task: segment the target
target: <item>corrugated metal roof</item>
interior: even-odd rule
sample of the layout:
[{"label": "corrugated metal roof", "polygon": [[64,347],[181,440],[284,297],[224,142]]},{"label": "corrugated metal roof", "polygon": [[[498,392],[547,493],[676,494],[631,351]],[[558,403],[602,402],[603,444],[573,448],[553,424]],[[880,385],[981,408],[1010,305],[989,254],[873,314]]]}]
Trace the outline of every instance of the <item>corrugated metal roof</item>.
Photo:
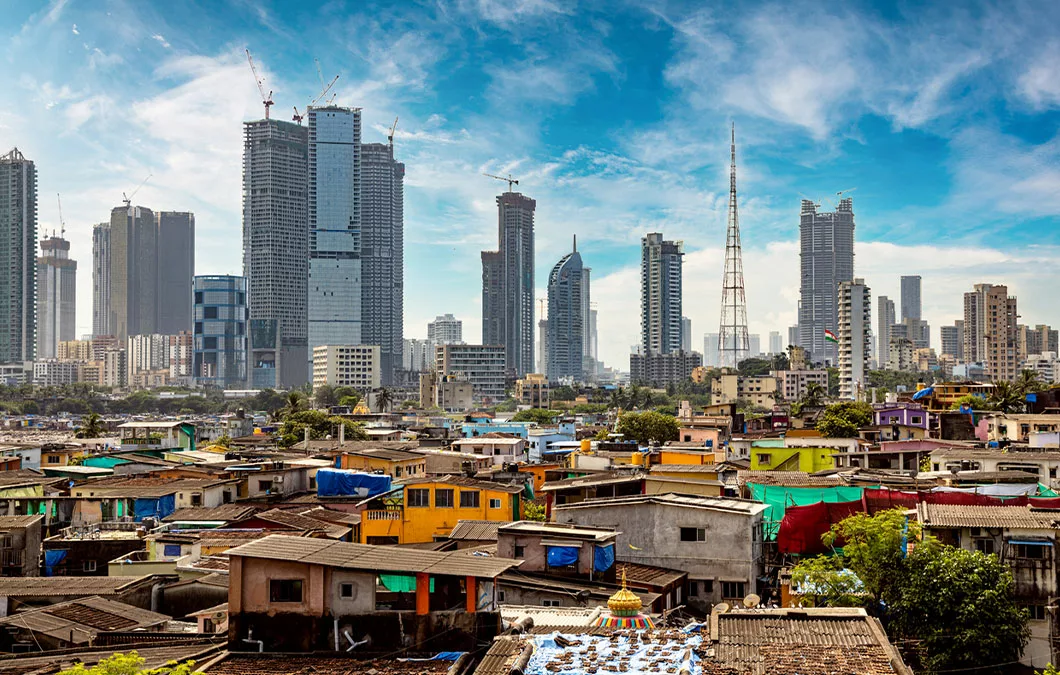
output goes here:
[{"label": "corrugated metal roof", "polygon": [[208,521],[226,521],[239,520],[247,517],[258,511],[256,507],[238,504],[226,504],[212,508],[184,508],[176,511],[163,519],[164,522],[170,522],[183,521],[187,522]]},{"label": "corrugated metal roof", "polygon": [[798,471],[765,471],[739,470],[736,477],[740,485],[748,483],[754,483],[764,485],[770,485],[800,487],[829,487],[847,485],[839,475],[817,476]]},{"label": "corrugated metal roof", "polygon": [[[81,663],[90,667],[111,656],[115,651],[115,647],[101,647],[90,651],[68,652],[43,656],[33,655],[0,655],[0,672],[4,675],[45,675],[71,669],[75,664]],[[172,661],[183,662],[190,659],[202,664],[203,659],[221,651],[224,645],[203,635],[203,640],[159,647],[139,646],[136,650],[139,656],[145,660],[144,668],[151,669],[158,668]]]},{"label": "corrugated metal roof", "polygon": [[214,675],[258,675],[262,673],[273,675],[303,675],[309,673],[321,675],[434,675],[446,673],[454,663],[446,660],[401,660],[394,658],[369,660],[317,655],[228,653],[224,658],[216,660],[202,671]]},{"label": "corrugated metal roof", "polygon": [[16,627],[63,639],[76,644],[87,642],[98,632],[155,626],[169,620],[167,616],[97,596],[91,596],[38,609],[23,612],[0,619],[0,625]]},{"label": "corrugated metal roof", "polygon": [[720,470],[716,465],[712,464],[655,464],[650,467],[651,473],[667,472],[674,473],[716,473]]},{"label": "corrugated metal roof", "polygon": [[439,552],[403,549],[399,547],[366,545],[320,539],[272,535],[227,551],[228,555],[291,561],[370,571],[387,571],[411,573],[421,572],[442,575],[494,578],[506,570],[519,565],[521,561],[493,558],[481,558],[464,555],[458,552]]},{"label": "corrugated metal roof", "polygon": [[988,506],[920,503],[918,507],[918,516],[924,527],[975,527],[1021,529],[1039,529],[1052,530],[1060,528],[1060,512],[1056,511],[1034,509],[1028,506]]},{"label": "corrugated metal roof", "polygon": [[525,487],[516,485],[506,485],[501,483],[484,480],[479,480],[462,476],[444,475],[408,479],[401,484],[408,486],[413,486],[425,484],[442,484],[504,492],[515,494],[523,491]]},{"label": "corrugated metal roof", "polygon": [[0,577],[0,596],[48,596],[75,595],[84,596],[117,594],[122,588],[138,584],[149,577]]},{"label": "corrugated metal roof", "polygon": [[309,532],[318,531],[326,533],[329,537],[340,538],[350,533],[350,527],[321,520],[305,515],[279,509],[272,509],[252,515],[250,519],[257,519]]},{"label": "corrugated metal roof", "polygon": [[464,520],[458,520],[456,525],[449,534],[449,539],[460,540],[485,541],[496,541],[498,537],[498,526],[509,524],[508,521]]},{"label": "corrugated metal roof", "polygon": [[43,515],[18,515],[14,516],[0,516],[0,529],[6,529],[23,528],[28,527],[42,519]]}]

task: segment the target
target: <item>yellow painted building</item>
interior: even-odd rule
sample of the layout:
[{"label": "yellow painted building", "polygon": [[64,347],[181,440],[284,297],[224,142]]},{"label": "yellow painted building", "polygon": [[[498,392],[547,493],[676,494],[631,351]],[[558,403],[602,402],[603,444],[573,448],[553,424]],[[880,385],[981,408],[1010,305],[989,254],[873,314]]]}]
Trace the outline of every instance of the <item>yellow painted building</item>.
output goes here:
[{"label": "yellow painted building", "polygon": [[426,455],[393,449],[369,449],[360,451],[342,453],[340,461],[340,468],[350,470],[369,472],[381,472],[399,480],[426,476]]},{"label": "yellow painted building", "polygon": [[833,448],[807,447],[752,447],[750,452],[751,470],[764,470],[797,471],[811,473],[833,468],[832,456],[837,451]]},{"label": "yellow painted building", "polygon": [[715,464],[716,462],[714,451],[705,448],[701,450],[697,449],[688,449],[668,448],[664,446],[658,450],[658,464],[668,465],[673,464],[683,464],[704,465]]},{"label": "yellow painted building", "polygon": [[522,519],[521,487],[501,484],[461,477],[443,476],[408,480],[403,486],[402,493],[376,499],[372,506],[361,514],[361,544],[399,544],[426,543],[448,535],[459,520],[483,520],[503,522],[516,521]]}]

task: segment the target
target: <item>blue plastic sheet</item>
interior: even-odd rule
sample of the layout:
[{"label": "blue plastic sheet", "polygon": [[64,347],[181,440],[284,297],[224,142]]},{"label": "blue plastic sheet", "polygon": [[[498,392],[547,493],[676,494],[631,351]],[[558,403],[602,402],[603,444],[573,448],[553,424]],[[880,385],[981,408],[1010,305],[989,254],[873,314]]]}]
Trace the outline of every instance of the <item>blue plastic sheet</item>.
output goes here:
[{"label": "blue plastic sheet", "polygon": [[609,545],[605,546],[596,546],[594,553],[594,571],[599,572],[604,572],[608,570],[613,566],[615,559],[614,545]]},{"label": "blue plastic sheet", "polygon": [[161,519],[171,514],[175,511],[175,494],[170,494],[155,498],[137,498],[134,503],[134,521],[139,522],[146,518],[152,518]]},{"label": "blue plastic sheet", "polygon": [[65,560],[68,552],[69,551],[65,549],[44,550],[45,576],[54,576],[54,568]]},{"label": "blue plastic sheet", "polygon": [[579,555],[579,547],[567,546],[547,546],[547,564],[551,567],[560,567],[572,565],[577,563]]},{"label": "blue plastic sheet", "polygon": [[336,469],[322,469],[317,470],[316,479],[318,496],[345,496],[368,497],[386,493],[391,490],[391,477],[386,475]]}]

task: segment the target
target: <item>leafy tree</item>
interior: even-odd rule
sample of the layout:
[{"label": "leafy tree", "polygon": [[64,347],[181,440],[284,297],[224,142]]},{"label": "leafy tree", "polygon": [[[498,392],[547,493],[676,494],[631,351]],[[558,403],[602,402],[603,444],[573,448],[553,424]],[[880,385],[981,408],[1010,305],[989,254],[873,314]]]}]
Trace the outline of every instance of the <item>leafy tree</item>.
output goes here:
[{"label": "leafy tree", "polygon": [[817,423],[817,429],[824,437],[833,438],[856,438],[860,427],[871,424],[873,419],[873,409],[869,403],[847,401],[827,406]]},{"label": "leafy tree", "polygon": [[223,435],[215,441],[215,444],[221,446],[225,448],[230,448],[232,440],[231,437],[226,434]]},{"label": "leafy tree", "polygon": [[1006,381],[995,381],[993,384],[993,390],[990,394],[988,400],[997,411],[1004,413],[1020,412],[1024,407],[1024,395],[1017,385]]},{"label": "leafy tree", "polygon": [[652,443],[663,444],[668,441],[679,440],[680,427],[675,417],[652,411],[638,413],[629,412],[622,414],[618,421],[617,432],[623,434],[625,438],[633,440],[642,445],[648,445]]},{"label": "leafy tree", "polygon": [[325,384],[314,388],[313,397],[316,407],[326,409],[338,404],[338,400],[334,387]]},{"label": "leafy tree", "polygon": [[839,394],[839,368],[829,367],[827,368],[828,380],[828,395],[832,397],[837,397]]},{"label": "leafy tree", "polygon": [[811,382],[807,384],[804,395],[798,400],[802,407],[818,407],[822,406],[827,395],[825,388],[817,382]]},{"label": "leafy tree", "polygon": [[994,406],[987,398],[971,394],[966,394],[955,401],[951,406],[951,410],[958,410],[963,406],[967,406],[976,411],[982,411],[993,410]]},{"label": "leafy tree", "polygon": [[995,555],[948,546],[917,546],[904,564],[905,575],[897,592],[891,596],[889,629],[898,639],[912,645],[910,660],[924,672],[933,673],[972,669],[982,672],[986,667],[1011,663],[1018,660],[1029,638],[1026,612],[1015,603],[1013,577],[1007,566]]},{"label": "leafy tree", "polygon": [[293,389],[286,394],[285,399],[285,406],[280,412],[281,418],[286,418],[306,409],[306,395],[301,391],[297,389]]},{"label": "leafy tree", "polygon": [[841,558],[829,556],[819,556],[802,560],[793,568],[791,578],[792,588],[797,587],[804,606],[821,607],[851,607],[863,605],[865,600],[862,582],[853,572],[843,567]]},{"label": "leafy tree", "polygon": [[545,505],[530,501],[528,501],[523,503],[523,519],[526,520],[542,522],[545,520]]},{"label": "leafy tree", "polygon": [[384,387],[379,389],[376,395],[376,403],[380,412],[386,412],[393,406],[393,393],[388,389]]},{"label": "leafy tree", "polygon": [[159,668],[153,669],[144,669],[145,661],[135,650],[128,653],[115,653],[90,667],[86,667],[83,663],[78,663],[72,668],[60,671],[59,675],[192,675],[195,662],[190,660],[183,663],[172,661]]},{"label": "leafy tree", "polygon": [[768,375],[773,365],[773,361],[768,358],[751,357],[743,360],[738,365],[737,371],[740,376],[749,377],[755,377]]},{"label": "leafy tree", "polygon": [[280,426],[279,432],[281,445],[288,447],[304,440],[305,429],[309,428],[311,440],[320,440],[331,434],[332,438],[338,437],[338,425],[343,424],[345,428],[344,436],[346,440],[366,440],[367,437],[363,430],[363,425],[344,418],[340,416],[329,416],[326,412],[318,410],[304,410],[287,415]]},{"label": "leafy tree", "polygon": [[885,599],[901,580],[903,573],[903,540],[912,541],[920,535],[920,525],[915,521],[909,521],[901,509],[882,511],[874,516],[863,514],[855,514],[834,525],[822,538],[828,546],[842,546],[843,558],[846,567],[853,571],[861,581],[868,596],[875,602]]},{"label": "leafy tree", "polygon": [[23,402],[22,406],[22,414],[27,415],[35,415],[40,414],[40,407],[35,400],[28,400]]},{"label": "leafy tree", "polygon": [[101,417],[97,413],[92,412],[83,419],[81,425],[77,430],[75,434],[77,438],[100,438],[106,433],[104,427]]},{"label": "leafy tree", "polygon": [[533,408],[520,411],[513,416],[512,421],[517,422],[529,422],[536,423],[540,425],[549,425],[560,414],[558,411],[538,408]]},{"label": "leafy tree", "polygon": [[1029,369],[1022,369],[1015,383],[1016,388],[1023,394],[1042,392],[1048,386],[1042,379],[1038,371]]},{"label": "leafy tree", "polygon": [[553,400],[562,401],[573,401],[577,397],[577,393],[571,386],[561,386],[550,391],[550,396]]},{"label": "leafy tree", "polygon": [[1035,671],[1035,675],[1060,675],[1060,671],[1055,668],[1052,663],[1047,663],[1046,669],[1042,671]]}]

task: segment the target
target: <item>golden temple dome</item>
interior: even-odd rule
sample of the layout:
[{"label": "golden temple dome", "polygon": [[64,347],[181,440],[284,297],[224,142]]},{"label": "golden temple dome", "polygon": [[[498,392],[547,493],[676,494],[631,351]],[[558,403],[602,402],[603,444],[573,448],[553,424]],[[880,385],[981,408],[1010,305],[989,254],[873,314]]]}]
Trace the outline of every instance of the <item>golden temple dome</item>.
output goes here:
[{"label": "golden temple dome", "polygon": [[612,615],[617,616],[632,616],[638,614],[642,608],[642,603],[641,599],[627,588],[626,573],[623,569],[622,578],[622,588],[610,597],[607,604]]}]

